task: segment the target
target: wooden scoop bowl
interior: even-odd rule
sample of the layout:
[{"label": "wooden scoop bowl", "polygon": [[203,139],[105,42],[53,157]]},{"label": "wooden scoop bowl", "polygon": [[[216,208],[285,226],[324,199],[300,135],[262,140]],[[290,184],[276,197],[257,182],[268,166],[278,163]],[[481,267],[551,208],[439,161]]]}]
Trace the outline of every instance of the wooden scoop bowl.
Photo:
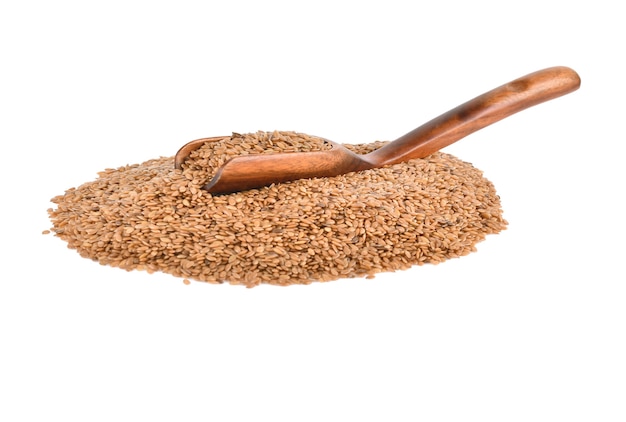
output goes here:
[{"label": "wooden scoop bowl", "polygon": [[[203,188],[213,194],[230,193],[303,178],[335,176],[351,172],[381,167],[427,156],[480,129],[522,110],[569,93],[579,88],[580,78],[576,72],[566,67],[552,67],[529,74],[485,93],[439,116],[397,139],[370,153],[362,155],[355,154],[341,145],[331,141],[332,148],[323,151],[257,154],[245,155],[233,158],[226,162]],[[183,146],[175,155],[175,167],[180,169],[182,164],[192,151],[206,142],[227,138],[222,136],[195,140]]]}]

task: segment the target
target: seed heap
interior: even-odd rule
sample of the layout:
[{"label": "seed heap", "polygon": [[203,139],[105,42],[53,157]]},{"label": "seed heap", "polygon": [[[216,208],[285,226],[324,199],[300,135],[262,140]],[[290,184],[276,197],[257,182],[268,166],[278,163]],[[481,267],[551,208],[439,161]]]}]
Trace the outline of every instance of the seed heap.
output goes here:
[{"label": "seed heap", "polygon": [[[201,189],[218,167],[231,157],[247,153],[321,150],[330,147],[323,139],[292,132],[259,132],[245,135],[235,134],[218,142],[208,142],[190,155],[181,170],[174,169],[173,158],[161,158],[100,172],[98,178],[53,198],[56,208],[48,211],[53,224],[52,231],[83,257],[126,270],[160,271],[182,278],[215,283],[227,282],[252,287],[263,283],[281,285],[300,284],[354,277],[372,276],[377,273],[399,270],[426,263],[437,263],[475,251],[475,243],[506,228],[498,196],[492,184],[473,166],[445,153],[436,153],[428,157],[390,166],[333,177],[299,180],[226,195],[212,195]],[[381,147],[385,142],[346,145],[354,153],[364,154]]]}]

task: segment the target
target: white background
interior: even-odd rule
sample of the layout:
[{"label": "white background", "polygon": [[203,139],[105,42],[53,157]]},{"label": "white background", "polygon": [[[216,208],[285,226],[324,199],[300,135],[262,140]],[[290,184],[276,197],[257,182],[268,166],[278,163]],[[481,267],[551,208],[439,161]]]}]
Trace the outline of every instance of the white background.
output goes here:
[{"label": "white background", "polygon": [[[0,7],[0,132],[4,153],[1,218],[3,246],[0,291],[0,421],[414,421],[626,421],[626,291],[623,195],[624,42],[626,35],[618,2],[527,1],[522,3],[473,2],[325,1],[310,2],[6,1]],[[509,229],[478,244],[478,253],[444,263],[376,277],[305,286],[245,288],[191,283],[163,274],[129,273],[85,260],[58,238],[40,234],[51,226],[46,212],[52,197],[95,177],[99,170],[171,155],[184,143],[195,138],[259,130],[295,130],[347,143],[392,139],[480,93],[528,73],[558,64],[574,68],[583,79],[580,90],[508,118],[445,149],[482,170],[500,194]]]}]

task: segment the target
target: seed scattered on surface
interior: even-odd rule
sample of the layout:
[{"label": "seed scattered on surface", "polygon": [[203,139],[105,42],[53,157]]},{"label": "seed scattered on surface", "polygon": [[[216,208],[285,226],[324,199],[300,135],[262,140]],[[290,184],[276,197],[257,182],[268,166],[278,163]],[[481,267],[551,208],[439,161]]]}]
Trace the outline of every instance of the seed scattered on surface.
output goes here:
[{"label": "seed scattered on surface", "polygon": [[[448,154],[438,152],[428,157],[390,166],[332,177],[298,180],[226,195],[212,195],[201,189],[224,162],[233,157],[244,154],[316,151],[331,147],[323,139],[293,132],[275,131],[233,135],[221,141],[207,143],[191,153],[181,170],[174,169],[174,157],[154,159],[141,163],[102,171],[97,178],[51,199],[57,208],[47,210],[53,225],[51,230],[84,258],[127,270],[161,271],[188,280],[242,285],[253,287],[262,284],[286,285],[328,281],[356,277],[373,277],[376,273],[408,269],[414,265],[435,264],[476,251],[475,244],[506,228],[498,196],[493,185],[473,166]],[[343,145],[360,155],[371,152],[387,142],[366,143]]]},{"label": "seed scattered on surface", "polygon": [[190,283],[190,280],[186,279],[183,279],[183,283],[186,285],[190,285],[191,281]]}]

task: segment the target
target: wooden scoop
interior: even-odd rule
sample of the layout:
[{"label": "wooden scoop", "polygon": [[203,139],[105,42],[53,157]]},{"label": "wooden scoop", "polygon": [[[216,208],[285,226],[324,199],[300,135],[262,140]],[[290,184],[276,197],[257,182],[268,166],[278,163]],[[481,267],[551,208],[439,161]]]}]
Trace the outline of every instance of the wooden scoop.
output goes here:
[{"label": "wooden scoop", "polygon": [[[335,176],[351,172],[381,167],[427,156],[476,131],[524,109],[569,93],[579,88],[580,78],[576,72],[566,67],[552,67],[535,72],[510,82],[483,94],[439,116],[397,139],[370,153],[362,155],[355,154],[339,144],[327,140],[333,147],[325,151],[257,154],[246,155],[233,158],[226,162],[203,188],[211,193],[218,194],[235,192],[303,178]],[[175,165],[178,169],[191,152],[206,142],[227,138],[222,136],[195,140],[183,146],[175,155]]]}]

